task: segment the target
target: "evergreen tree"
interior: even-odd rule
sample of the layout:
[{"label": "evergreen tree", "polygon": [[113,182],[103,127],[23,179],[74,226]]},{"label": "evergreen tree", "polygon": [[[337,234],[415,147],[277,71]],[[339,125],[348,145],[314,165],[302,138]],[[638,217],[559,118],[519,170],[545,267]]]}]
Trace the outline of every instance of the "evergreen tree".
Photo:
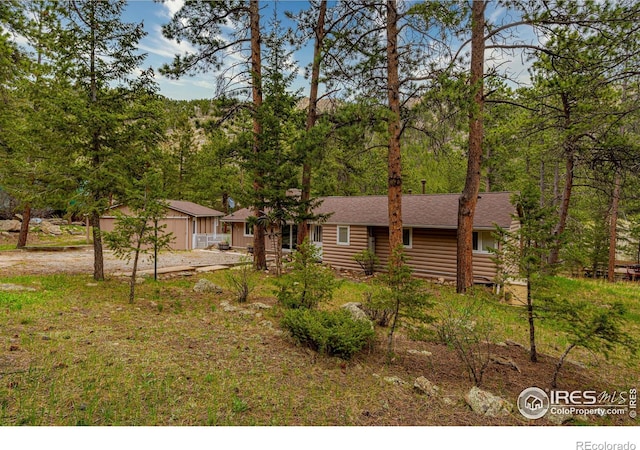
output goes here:
[{"label": "evergreen tree", "polygon": [[100,227],[100,215],[109,207],[110,199],[122,194],[118,189],[126,178],[120,168],[130,155],[131,150],[125,138],[128,134],[126,128],[134,126],[131,114],[137,95],[144,95],[154,87],[150,71],[144,72],[137,80],[133,75],[134,70],[143,62],[144,56],[136,53],[138,43],[144,35],[142,24],[125,23],[120,19],[126,2],[122,0],[101,1],[85,0],[72,0],[65,4],[66,30],[60,42],[64,47],[63,53],[69,63],[68,71],[84,95],[82,104],[77,105],[76,111],[83,134],[76,137],[84,209],[93,228],[94,266],[94,279],[104,280],[103,248]]}]

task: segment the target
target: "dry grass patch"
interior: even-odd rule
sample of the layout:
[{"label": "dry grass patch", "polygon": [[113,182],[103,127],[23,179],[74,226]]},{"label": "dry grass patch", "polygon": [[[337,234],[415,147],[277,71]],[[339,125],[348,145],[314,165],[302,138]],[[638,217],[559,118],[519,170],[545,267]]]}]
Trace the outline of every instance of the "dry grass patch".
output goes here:
[{"label": "dry grass patch", "polygon": [[[200,294],[192,292],[197,276],[155,282],[148,280],[140,285],[135,304],[128,305],[126,282],[114,279],[94,284],[88,276],[12,277],[0,281],[36,287],[36,291],[13,294],[0,302],[0,425],[508,425],[529,424],[517,412],[504,419],[481,418],[470,411],[461,398],[471,386],[466,371],[449,348],[432,342],[416,342],[400,336],[396,342],[396,359],[385,365],[384,330],[378,330],[379,344],[356,355],[351,362],[321,355],[297,345],[278,329],[282,313],[276,304],[270,279],[266,276],[246,304],[235,303],[222,274],[200,275],[225,288],[223,294]],[[513,360],[521,368],[521,373],[502,366],[492,366],[485,376],[485,387],[513,402],[521,390],[549,378],[555,360],[545,356],[538,365],[526,364],[527,353],[522,348],[495,346],[496,353]],[[560,379],[567,386],[612,388],[607,377],[613,372],[608,366],[585,369],[570,364]],[[514,319],[517,313],[496,303],[498,328],[506,336],[522,342],[520,325]],[[345,280],[334,296],[332,307],[348,301],[358,301],[366,286]],[[425,376],[442,388],[443,398],[432,399],[414,392],[412,385],[417,376]],[[620,380],[630,380],[638,373],[636,364]],[[394,375],[408,384],[395,385],[384,380]],[[269,309],[250,308],[257,301],[273,306]],[[430,351],[431,357],[408,350]],[[601,423],[621,423],[602,418]],[[237,309],[228,311],[227,304]]]}]

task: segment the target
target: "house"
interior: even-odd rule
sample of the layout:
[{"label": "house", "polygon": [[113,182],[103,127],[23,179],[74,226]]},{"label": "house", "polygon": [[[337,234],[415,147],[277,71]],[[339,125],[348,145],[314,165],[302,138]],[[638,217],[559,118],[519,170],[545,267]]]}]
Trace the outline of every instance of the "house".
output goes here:
[{"label": "house", "polygon": [[[331,214],[325,222],[310,225],[310,240],[321,248],[323,261],[338,269],[360,270],[360,266],[354,259],[354,255],[368,248],[378,256],[381,268],[387,265],[390,253],[388,234],[388,209],[387,196],[355,196],[351,197],[323,197],[321,205],[313,212],[317,214]],[[404,195],[402,201],[405,252],[415,275],[427,278],[443,278],[447,280],[456,280],[456,243],[457,215],[459,194],[435,194],[431,195]],[[473,237],[474,251],[474,278],[477,283],[492,283],[496,274],[496,265],[489,250],[497,244],[492,235],[495,225],[509,229],[517,228],[518,222],[513,218],[516,212],[511,200],[512,193],[507,192],[480,193],[474,219],[474,233]],[[235,247],[245,247],[253,243],[253,230],[248,220],[252,212],[245,208],[221,219],[231,224],[231,244]],[[283,248],[287,250],[295,247],[297,224],[286,224],[283,230]],[[271,242],[267,242],[267,250],[272,249]]]},{"label": "house", "polygon": [[[163,231],[173,233],[173,239],[170,245],[172,250],[189,250],[199,248],[204,248],[229,238],[229,235],[221,233],[222,225],[220,220],[225,213],[188,201],[165,200],[168,205],[165,216],[159,222],[159,226],[166,226]],[[118,210],[125,214],[131,213],[126,206],[120,205],[110,208],[109,212],[100,218],[100,226],[102,231],[113,231],[116,221],[116,217],[112,211]]]}]

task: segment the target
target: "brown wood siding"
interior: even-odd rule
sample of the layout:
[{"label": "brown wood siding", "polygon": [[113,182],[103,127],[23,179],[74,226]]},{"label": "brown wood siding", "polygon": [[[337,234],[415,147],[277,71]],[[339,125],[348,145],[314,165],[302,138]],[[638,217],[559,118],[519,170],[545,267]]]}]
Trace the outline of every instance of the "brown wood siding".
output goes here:
[{"label": "brown wood siding", "polygon": [[[425,278],[444,278],[448,280],[455,280],[456,274],[456,230],[420,229],[415,227],[412,231],[412,248],[405,249],[409,264],[414,271],[414,275]],[[473,253],[474,278],[478,282],[492,282],[496,274],[496,270],[490,254]],[[375,250],[380,262],[377,270],[384,270],[388,263],[390,251],[389,246],[388,231],[387,227],[374,227],[373,232],[375,240]]]},{"label": "brown wood siding", "polygon": [[240,223],[231,223],[231,229],[232,239],[231,246],[239,248],[245,248],[249,245],[253,245],[253,236],[244,236],[244,230],[245,226],[244,222]]},{"label": "brown wood siding", "polygon": [[337,245],[337,225],[323,225],[323,236],[322,255],[323,261],[335,268],[353,270],[362,270],[353,257],[355,254],[367,248],[368,244],[367,226],[350,226],[350,241],[349,245]]},{"label": "brown wood siding", "polygon": [[[198,234],[214,234],[215,223],[215,218],[211,217],[201,217],[197,219],[197,230]],[[215,233],[218,234],[221,232],[218,225],[218,229],[215,230]]]},{"label": "brown wood siding", "polygon": [[177,218],[173,219],[167,219],[159,221],[159,226],[168,225],[162,230],[166,233],[172,233],[172,240],[170,245],[173,250],[189,250],[192,246],[192,234],[190,231],[192,225],[191,221],[186,218]]},{"label": "brown wood siding", "polygon": [[[175,218],[171,219],[163,219],[158,222],[159,227],[166,226],[161,232],[165,234],[173,233],[170,245],[171,250],[187,250],[191,248],[191,233],[188,233],[190,221],[182,218]],[[100,227],[102,232],[110,232],[114,230],[116,221],[115,217],[101,217],[100,222]]]},{"label": "brown wood siding", "polygon": [[[245,222],[237,223],[239,222],[235,222],[230,224],[231,228],[232,239],[231,243],[232,247],[241,248],[245,248],[249,245],[253,245],[254,240],[253,236],[244,236]],[[273,241],[267,234],[265,237],[265,251],[269,253],[273,253],[274,251]]]}]

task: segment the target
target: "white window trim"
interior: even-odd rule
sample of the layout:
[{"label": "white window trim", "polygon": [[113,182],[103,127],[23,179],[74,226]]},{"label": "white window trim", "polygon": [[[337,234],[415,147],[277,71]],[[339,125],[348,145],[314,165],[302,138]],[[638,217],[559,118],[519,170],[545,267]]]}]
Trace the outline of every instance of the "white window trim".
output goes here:
[{"label": "white window trim", "polygon": [[250,226],[248,222],[244,222],[243,231],[243,236],[246,237],[254,237],[254,233],[248,234],[247,233],[248,226]]},{"label": "white window trim", "polygon": [[483,250],[483,235],[486,233],[491,233],[491,232],[483,230],[476,230],[478,231],[473,231],[473,233],[477,233],[478,238],[477,239],[478,247],[477,249],[473,249],[473,253],[482,254],[487,254],[492,253],[487,250]]},{"label": "white window trim", "polygon": [[[323,231],[322,229],[322,225],[319,225],[313,224],[311,229],[311,238],[312,243],[317,244],[323,243],[322,242],[322,235]],[[315,240],[316,237],[320,236],[320,240]]]},{"label": "white window trim", "polygon": [[[349,246],[350,244],[350,226],[348,225],[346,226],[337,226],[336,231],[336,241],[337,245],[345,246]],[[340,239],[340,229],[342,228],[346,228],[347,230],[347,241],[345,242],[341,242]]]},{"label": "white window trim", "polygon": [[[403,247],[407,249],[412,249],[413,247],[413,228],[405,227],[403,229]],[[408,245],[404,245],[404,231],[407,230],[409,231],[409,243]]]}]

